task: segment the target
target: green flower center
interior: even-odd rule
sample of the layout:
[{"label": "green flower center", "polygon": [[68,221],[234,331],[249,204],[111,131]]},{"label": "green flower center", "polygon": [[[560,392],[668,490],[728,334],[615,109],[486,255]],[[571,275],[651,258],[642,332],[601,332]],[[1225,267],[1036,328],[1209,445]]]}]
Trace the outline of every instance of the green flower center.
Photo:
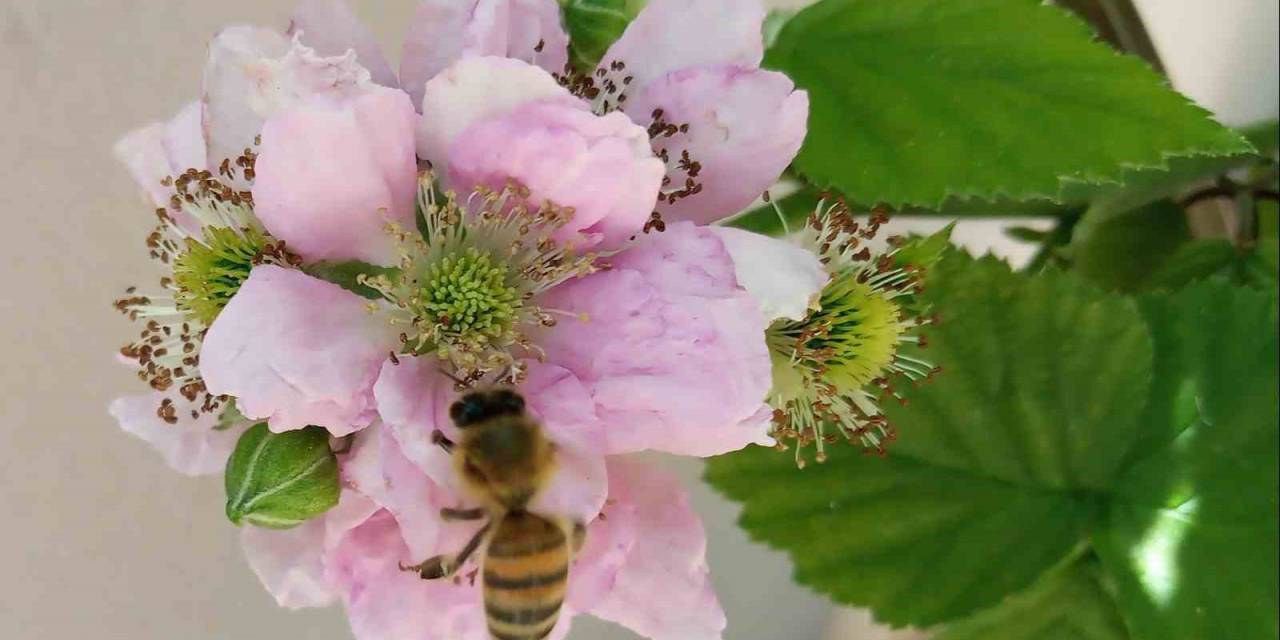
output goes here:
[{"label": "green flower center", "polygon": [[437,188],[433,173],[425,171],[419,177],[417,229],[408,230],[393,224],[388,227],[400,255],[398,268],[383,273],[362,275],[357,282],[378,292],[387,318],[400,332],[403,353],[436,355],[459,381],[475,381],[492,371],[504,371],[518,381],[523,374],[522,359],[544,356],[534,340],[535,331],[555,325],[562,311],[540,307],[537,295],[569,279],[595,272],[595,254],[579,254],[551,237],[572,215],[572,211],[549,202],[536,207],[529,204],[529,191],[513,182],[500,189],[477,187],[464,198]]},{"label": "green flower center", "polygon": [[237,229],[229,227],[205,226],[201,241],[191,237],[186,238],[184,251],[175,258],[173,272],[174,282],[177,288],[176,301],[179,309],[186,312],[188,316],[208,327],[241,286],[270,244],[269,238],[261,231],[253,228]]},{"label": "green flower center", "polygon": [[422,294],[418,314],[422,317],[435,318],[443,332],[465,338],[467,334],[480,334],[492,337],[503,335],[511,329],[520,303],[520,295],[517,288],[508,283],[509,268],[505,263],[495,262],[490,254],[472,247],[444,257],[426,268],[420,280]]}]

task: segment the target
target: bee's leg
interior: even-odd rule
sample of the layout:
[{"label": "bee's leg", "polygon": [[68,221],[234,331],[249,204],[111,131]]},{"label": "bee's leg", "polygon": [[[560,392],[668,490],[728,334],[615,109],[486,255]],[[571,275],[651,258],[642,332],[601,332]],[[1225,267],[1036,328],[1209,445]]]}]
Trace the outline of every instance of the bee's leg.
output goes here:
[{"label": "bee's leg", "polygon": [[462,567],[473,553],[481,546],[491,527],[491,523],[486,523],[473,537],[461,551],[455,555],[443,555],[432,557],[417,565],[399,565],[400,570],[418,573],[422,579],[428,580],[451,577]]},{"label": "bee's leg", "polygon": [[488,513],[482,508],[465,509],[455,508],[442,508],[440,512],[441,518],[445,521],[468,521],[481,519]]},{"label": "bee's leg", "polygon": [[586,528],[584,524],[580,522],[574,522],[571,540],[573,552],[576,554],[580,551],[585,541],[586,532]]},{"label": "bee's leg", "polygon": [[443,432],[437,429],[432,432],[431,439],[432,443],[439,445],[447,453],[452,453],[454,445],[454,442],[445,436]]}]

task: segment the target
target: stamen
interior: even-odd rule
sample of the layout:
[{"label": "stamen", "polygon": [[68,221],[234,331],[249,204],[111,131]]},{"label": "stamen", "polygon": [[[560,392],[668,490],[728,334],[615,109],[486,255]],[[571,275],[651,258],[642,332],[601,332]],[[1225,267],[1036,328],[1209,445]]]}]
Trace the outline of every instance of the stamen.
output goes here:
[{"label": "stamen", "polygon": [[404,353],[433,354],[452,368],[456,378],[473,382],[489,373],[510,368],[512,376],[522,380],[524,368],[518,366],[520,358],[544,356],[529,335],[537,328],[554,326],[560,311],[536,305],[538,294],[569,279],[600,270],[597,253],[579,254],[555,241],[552,235],[572,218],[573,210],[550,202],[531,208],[528,189],[512,180],[499,190],[479,186],[463,199],[451,192],[440,192],[430,169],[420,175],[418,205],[421,234],[412,233],[392,224],[388,228],[399,248],[400,270],[396,274],[361,277],[361,283],[378,291],[389,306],[388,321],[405,327],[400,336]]},{"label": "stamen", "polygon": [[940,370],[927,361],[901,353],[898,346],[905,343],[924,347],[928,341],[914,331],[932,321],[897,300],[920,292],[925,271],[916,265],[898,265],[894,257],[901,243],[891,240],[892,250],[875,258],[863,242],[873,239],[888,216],[875,210],[866,221],[856,221],[844,200],[824,194],[806,225],[812,241],[832,277],[821,293],[818,307],[800,321],[780,320],[768,328],[766,336],[774,364],[774,387],[768,400],[775,409],[772,432],[781,451],[794,447],[798,467],[806,465],[802,450],[813,445],[817,462],[826,460],[825,445],[844,440],[860,446],[869,453],[885,455],[887,446],[896,439],[896,432],[878,408],[877,397],[904,400],[893,388],[894,379],[904,379],[914,384],[928,380]]}]

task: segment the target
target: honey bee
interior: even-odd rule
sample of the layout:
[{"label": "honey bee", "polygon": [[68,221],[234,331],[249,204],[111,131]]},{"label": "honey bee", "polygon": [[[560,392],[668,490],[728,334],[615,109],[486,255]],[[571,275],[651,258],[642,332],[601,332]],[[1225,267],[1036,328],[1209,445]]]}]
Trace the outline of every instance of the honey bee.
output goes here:
[{"label": "honey bee", "polygon": [[529,505],[556,470],[556,448],[543,432],[541,425],[526,412],[524,398],[509,388],[496,387],[467,392],[450,407],[450,416],[462,435],[455,444],[437,430],[432,439],[450,454],[464,490],[482,506],[472,509],[442,509],[441,516],[447,520],[488,520],[457,554],[436,556],[414,566],[401,565],[401,570],[417,572],[424,580],[453,577],[474,553],[480,551],[484,607],[489,631],[495,640],[538,640],[549,635],[556,623],[566,591],[570,562],[586,536],[584,526],[563,517],[529,512]]}]

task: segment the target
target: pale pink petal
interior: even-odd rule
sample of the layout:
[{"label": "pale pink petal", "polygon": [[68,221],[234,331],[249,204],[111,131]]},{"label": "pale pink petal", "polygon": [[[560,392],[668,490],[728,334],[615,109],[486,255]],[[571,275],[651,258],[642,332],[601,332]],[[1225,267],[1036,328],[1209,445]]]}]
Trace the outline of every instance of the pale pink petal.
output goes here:
[{"label": "pale pink petal", "polygon": [[[261,129],[262,117],[250,104],[249,96],[260,83],[262,75],[258,67],[262,60],[281,58],[290,48],[289,40],[275,30],[249,26],[236,26],[224,29],[218,33],[210,44],[204,72],[202,94],[204,138],[207,144],[207,166],[216,168],[226,159],[239,157],[246,148],[250,148]],[[242,187],[247,183],[241,182],[235,186]]]},{"label": "pale pink petal", "polygon": [[450,438],[457,438],[457,432],[449,417],[449,408],[456,395],[453,381],[440,373],[439,361],[431,357],[399,356],[397,362],[389,360],[383,363],[374,391],[377,408],[385,427],[398,443],[402,453],[438,485],[457,491],[455,476],[449,457],[439,446],[431,441],[432,432],[438,428]]},{"label": "pale pink petal", "polygon": [[[193,476],[222,473],[240,435],[249,424],[243,422],[218,430],[218,418],[216,414],[201,413],[195,418],[191,417],[191,404],[177,394],[165,395],[159,391],[145,394],[119,397],[110,404],[109,411],[123,430],[146,442],[163,456],[168,466],[185,475]],[[177,406],[177,423],[170,425],[157,416],[157,409],[166,396]]]},{"label": "pale pink petal", "polygon": [[535,101],[554,101],[584,109],[585,105],[542,69],[517,60],[495,57],[477,57],[462,59],[430,79],[425,86],[425,93],[421,103],[423,113],[417,127],[417,155],[432,163],[441,175],[445,175],[450,159],[448,155],[456,139],[477,122],[508,114],[520,105]]},{"label": "pale pink petal", "polygon": [[420,2],[411,23],[402,54],[400,72],[403,85],[413,98],[415,106],[421,106],[424,84],[460,58],[475,56],[493,56],[517,59],[536,64],[551,72],[561,72],[567,60],[568,37],[560,23],[559,5],[554,0],[426,0]]},{"label": "pale pink petal", "polygon": [[568,60],[569,38],[561,23],[560,4],[555,0],[509,0],[511,18],[504,56],[531,62],[552,73],[563,73]]},{"label": "pale pink petal", "polygon": [[588,238],[601,238],[604,247],[615,247],[639,232],[653,211],[666,167],[651,151],[647,131],[618,112],[599,117],[577,106],[555,101],[526,104],[503,116],[479,122],[460,135],[448,150],[450,184],[464,194],[478,184],[500,189],[513,177],[531,191],[530,202],[535,206],[547,201],[575,210],[572,219],[556,233],[558,240],[584,245]]},{"label": "pale pink petal", "polygon": [[177,175],[189,168],[204,169],[206,165],[203,135],[200,126],[200,103],[194,102],[188,104],[168,121],[156,122],[131,132],[119,140],[113,147],[114,154],[126,167],[155,207],[168,207],[172,188],[162,185],[163,178]]},{"label": "pale pink petal", "polygon": [[654,448],[678,454],[706,456],[735,450],[751,443],[768,443],[767,423],[759,418],[771,380],[771,363],[764,339],[766,322],[759,305],[737,282],[734,263],[717,233],[685,222],[669,225],[666,232],[648,235],[612,259],[612,269],[563,284],[547,294],[542,305],[586,316],[586,322],[567,317],[538,339],[552,363],[570,370],[590,391],[599,420],[606,426],[603,450],[613,454]]},{"label": "pale pink petal", "polygon": [[757,301],[766,319],[771,321],[781,318],[802,320],[813,306],[829,278],[827,271],[814,253],[792,243],[732,227],[717,226],[708,228],[718,236],[733,260],[736,278],[741,286]]},{"label": "pale pink petal", "polygon": [[303,43],[325,56],[342,56],[348,51],[354,51],[360,65],[369,70],[374,81],[381,85],[393,88],[399,86],[396,77],[371,32],[343,0],[301,0],[293,13],[288,31],[289,35],[299,34]]},{"label": "pale pink petal", "polygon": [[709,571],[705,559],[706,544],[705,533],[699,518],[689,504],[687,495],[676,478],[652,466],[633,460],[614,458],[609,461],[610,489],[611,498],[634,509],[634,543],[607,596],[590,611],[593,615],[617,622],[648,638],[656,640],[713,640],[721,638],[727,621],[709,579]]},{"label": "pale pink petal", "polygon": [[343,536],[328,556],[328,578],[338,589],[346,605],[350,624],[357,640],[488,640],[479,586],[462,579],[458,585],[450,580],[422,580],[417,575],[399,570],[398,563],[408,564],[419,561],[406,547],[396,520],[389,511],[381,511]]},{"label": "pale pink petal", "polygon": [[[654,138],[654,150],[665,150],[673,160],[686,153],[701,166],[695,179],[701,187],[700,192],[659,207],[666,220],[690,220],[705,224],[741,211],[777,180],[798,151],[805,136],[809,101],[805,91],[795,91],[792,81],[781,73],[729,65],[678,70],[646,85],[627,105],[626,112],[641,121],[660,108],[666,121],[688,125],[688,131]],[[675,185],[683,185],[687,175],[672,162],[669,175]]]},{"label": "pale pink petal", "polygon": [[461,506],[460,500],[453,492],[437,484],[403,454],[396,440],[390,436],[384,425],[375,424],[358,433],[351,451],[340,459],[344,483],[389,511],[398,520],[405,541],[414,556],[424,558],[438,554],[441,549],[465,544],[466,538],[476,527],[475,523],[452,525],[441,521],[440,512],[441,508]]},{"label": "pale pink petal", "polygon": [[[209,169],[217,170],[225,159],[234,159],[254,146],[265,119],[286,106],[317,98],[339,101],[359,95],[372,86],[369,71],[357,64],[354,52],[325,58],[295,38],[292,43],[273,30],[250,27],[233,27],[220,32],[211,45],[205,71],[202,102],[202,122],[208,145],[207,153]],[[250,181],[238,172],[233,176],[223,178],[238,188],[248,188]]]},{"label": "pale pink petal", "polygon": [[566,517],[576,522],[591,522],[600,512],[608,495],[607,473],[604,456],[564,446],[557,446],[557,470],[547,485],[529,506],[531,512]]},{"label": "pale pink petal", "polygon": [[241,542],[248,562],[264,587],[275,598],[278,605],[288,609],[295,609],[330,606],[337,597],[324,577],[324,540],[326,528],[326,519],[320,516],[288,530],[267,529],[254,526],[245,526],[241,531]]},{"label": "pale pink petal", "polygon": [[599,448],[606,427],[596,415],[589,388],[569,370],[562,367],[533,360],[526,360],[527,376],[519,391],[525,396],[530,412],[540,420],[556,442],[585,451],[602,452]]},{"label": "pale pink petal", "polygon": [[[637,514],[634,502],[617,493],[622,490],[618,482],[610,477],[609,486],[610,495],[599,516],[590,521],[583,547],[575,557],[565,601],[566,611],[577,613],[589,613],[612,590],[618,570],[622,567],[635,544],[638,524],[636,520]],[[614,464],[608,461],[606,469]]]},{"label": "pale pink petal", "polygon": [[364,299],[335,285],[289,269],[266,265],[256,267],[209,329],[201,349],[201,371],[210,393],[236,396],[239,410],[248,418],[267,419],[272,430],[278,432],[313,425],[325,426],[336,437],[366,427],[375,416],[372,388],[384,359],[395,341],[394,328],[367,312]]},{"label": "pale pink petal", "polygon": [[289,248],[310,261],[357,259],[378,264],[394,263],[394,243],[385,226],[391,221],[412,229],[417,169],[413,146],[414,111],[405,93],[375,85],[352,99],[335,103],[316,99],[284,108],[267,120],[262,129],[262,143],[256,165],[257,179],[253,189],[256,214],[270,233],[286,242]]},{"label": "pale pink petal", "polygon": [[626,65],[625,74],[633,77],[632,87],[641,88],[675,70],[705,65],[732,64],[750,67],[758,67],[763,55],[762,30],[765,10],[758,0],[650,0],[602,59],[601,67],[606,69],[611,62],[620,61]]},{"label": "pale pink petal", "polygon": [[247,526],[242,529],[241,540],[245,555],[251,567],[263,585],[282,607],[293,609],[329,606],[337,598],[338,594],[326,571],[326,555],[348,532],[368,519],[379,507],[362,495],[351,491],[342,491],[338,504],[324,514],[291,529],[279,530]]}]

